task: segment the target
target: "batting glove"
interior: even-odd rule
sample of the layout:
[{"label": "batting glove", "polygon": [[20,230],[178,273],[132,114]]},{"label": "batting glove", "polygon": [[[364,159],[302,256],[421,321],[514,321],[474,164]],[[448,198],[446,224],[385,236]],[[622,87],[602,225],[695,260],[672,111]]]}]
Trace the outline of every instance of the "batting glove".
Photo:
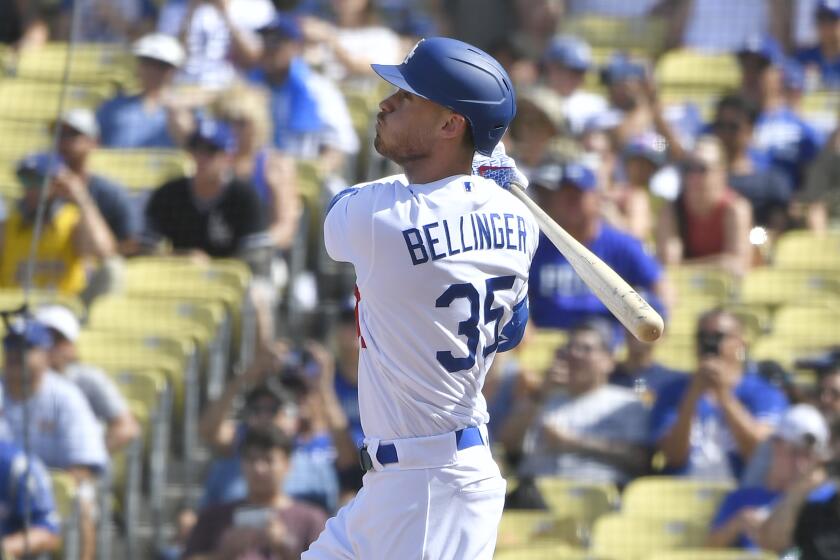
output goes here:
[{"label": "batting glove", "polygon": [[518,170],[514,160],[506,154],[503,143],[499,142],[489,157],[476,153],[472,163],[472,171],[474,175],[479,175],[485,178],[492,180],[502,187],[507,189],[511,183],[515,183],[524,188],[528,186],[528,180],[523,173]]}]

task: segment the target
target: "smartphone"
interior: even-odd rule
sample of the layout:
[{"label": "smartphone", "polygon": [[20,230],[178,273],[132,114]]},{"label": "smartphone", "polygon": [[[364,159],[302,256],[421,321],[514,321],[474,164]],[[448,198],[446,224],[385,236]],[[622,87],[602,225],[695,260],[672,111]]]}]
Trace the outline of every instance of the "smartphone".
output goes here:
[{"label": "smartphone", "polygon": [[234,527],[245,527],[259,529],[265,528],[268,524],[274,514],[274,509],[265,507],[241,507],[234,512],[233,523]]}]

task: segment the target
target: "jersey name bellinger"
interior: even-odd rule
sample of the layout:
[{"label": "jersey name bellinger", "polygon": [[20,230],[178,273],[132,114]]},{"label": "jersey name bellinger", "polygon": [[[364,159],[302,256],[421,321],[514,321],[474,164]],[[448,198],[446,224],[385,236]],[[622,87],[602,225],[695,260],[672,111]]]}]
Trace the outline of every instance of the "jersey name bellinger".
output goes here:
[{"label": "jersey name bellinger", "polygon": [[410,228],[402,231],[409,255],[414,266],[475,250],[485,250],[502,249],[526,252],[526,220],[518,215],[507,213],[503,214],[493,213],[471,213],[452,220],[444,220],[427,223],[419,228]]}]

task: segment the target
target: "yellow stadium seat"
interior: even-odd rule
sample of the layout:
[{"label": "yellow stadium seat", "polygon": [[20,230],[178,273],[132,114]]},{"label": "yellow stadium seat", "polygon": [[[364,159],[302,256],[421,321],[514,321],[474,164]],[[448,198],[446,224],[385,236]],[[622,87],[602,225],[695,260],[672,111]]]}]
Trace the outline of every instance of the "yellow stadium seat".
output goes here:
[{"label": "yellow stadium seat", "polygon": [[56,511],[61,519],[63,541],[62,546],[64,558],[77,558],[80,551],[81,536],[80,531],[79,507],[76,490],[76,483],[72,475],[66,472],[50,470],[50,477]]},{"label": "yellow stadium seat", "polygon": [[781,307],[775,314],[773,318],[772,335],[776,337],[805,341],[811,344],[840,344],[840,308],[816,306],[812,307],[791,305]]},{"label": "yellow stadium seat", "polygon": [[0,164],[11,167],[10,171],[14,170],[18,161],[25,155],[30,153],[49,150],[52,138],[48,124],[44,122],[36,122],[0,119]]},{"label": "yellow stadium seat", "polygon": [[742,282],[739,297],[741,303],[777,306],[787,303],[797,304],[810,303],[821,305],[828,301],[840,299],[840,284],[835,274],[818,271],[783,269],[765,267],[752,270],[744,278]]},{"label": "yellow stadium seat", "polygon": [[152,282],[160,283],[170,279],[175,283],[180,278],[186,281],[192,281],[196,279],[196,275],[200,275],[203,282],[208,282],[227,285],[244,292],[251,280],[251,273],[248,265],[242,261],[234,259],[214,259],[204,263],[197,263],[185,257],[136,257],[126,262],[126,272],[130,291],[132,287],[139,289],[145,284]]},{"label": "yellow stadium seat", "polygon": [[702,546],[708,528],[704,524],[693,521],[637,517],[615,513],[601,516],[596,522],[594,527],[591,550],[594,555],[617,560],[643,560],[653,552],[686,547]]},{"label": "yellow stadium seat", "polygon": [[516,353],[521,368],[541,374],[547,370],[553,363],[556,352],[566,344],[569,334],[565,331],[550,329],[536,329],[532,332],[527,334],[525,339]]},{"label": "yellow stadium seat", "polygon": [[88,108],[93,109],[106,99],[108,94],[104,89],[91,86],[70,85],[65,89],[58,84],[41,82],[19,79],[7,79],[0,81],[0,118],[12,120],[37,121],[49,123],[55,120],[60,108],[60,101],[64,95],[63,109],[66,111],[73,108]]},{"label": "yellow stadium seat", "polygon": [[[97,43],[75,44],[70,53],[68,43],[52,42],[38,48],[26,49],[15,60],[15,75],[20,77],[59,82],[63,78],[67,64],[70,68],[69,79],[71,83],[109,82],[122,83],[130,79],[133,72],[132,58],[127,49],[119,45],[107,43]],[[68,53],[72,57],[68,61]]]},{"label": "yellow stadium seat", "polygon": [[551,512],[547,511],[517,510],[505,510],[502,516],[497,535],[497,549],[521,547],[540,541],[548,542],[556,540],[550,536],[555,527],[555,518]]},{"label": "yellow stadium seat", "polygon": [[740,81],[740,71],[736,58],[730,54],[711,54],[685,49],[670,50],[662,56],[657,63],[656,72],[657,80],[661,87],[693,87],[707,91],[730,89],[736,88]]},{"label": "yellow stadium seat", "polygon": [[752,550],[738,549],[708,549],[699,548],[687,550],[674,550],[655,553],[644,560],[778,560],[778,556],[772,553]]},{"label": "yellow stadium seat", "polygon": [[537,488],[557,520],[555,529],[550,533],[573,545],[585,545],[589,536],[592,524],[598,516],[617,508],[619,494],[617,488],[612,484],[581,481],[556,477],[541,477],[536,480]]},{"label": "yellow stadium seat", "polygon": [[817,113],[830,112],[835,115],[837,114],[837,107],[840,106],[840,92],[833,90],[817,90],[806,93],[802,100],[802,110],[806,113]]},{"label": "yellow stadium seat", "polygon": [[494,556],[494,560],[602,560],[586,550],[573,548],[567,546],[554,544],[545,544],[519,547],[507,549],[498,549]]},{"label": "yellow stadium seat", "polygon": [[192,174],[193,164],[189,157],[185,152],[175,149],[107,149],[101,148],[96,150],[91,154],[89,164],[91,171],[95,172],[114,180],[126,187],[133,190],[153,190],[170,180]]},{"label": "yellow stadium seat", "polygon": [[805,269],[825,269],[836,270],[840,269],[840,231],[835,230],[821,234],[807,231],[793,231],[783,234],[776,243],[773,258],[774,265],[782,268]]},{"label": "yellow stadium seat", "polygon": [[794,370],[796,361],[805,358],[812,358],[826,352],[832,346],[823,342],[785,336],[765,336],[757,340],[750,350],[750,357],[755,360],[775,360],[789,370]]},{"label": "yellow stadium seat", "polygon": [[621,513],[629,516],[692,520],[701,522],[711,519],[714,515],[720,502],[726,494],[734,488],[733,484],[677,477],[661,476],[651,476],[636,479],[629,484],[622,495]]},{"label": "yellow stadium seat", "polygon": [[666,320],[664,337],[654,345],[654,357],[665,366],[678,370],[692,372],[696,366],[696,347],[694,335],[690,333],[671,333],[669,330],[669,324]]},{"label": "yellow stadium seat", "polygon": [[564,34],[573,35],[584,39],[594,47],[606,47],[616,50],[631,50],[642,51],[649,56],[656,55],[664,46],[666,27],[666,22],[660,18],[651,17],[643,18],[615,18],[593,15],[582,15],[563,18],[559,31]]},{"label": "yellow stadium seat", "polygon": [[669,283],[674,286],[677,297],[681,304],[697,298],[709,298],[721,302],[725,301],[732,293],[734,281],[733,277],[724,270],[714,267],[685,265],[668,267],[666,271],[666,277]]},{"label": "yellow stadium seat", "polygon": [[[80,299],[76,297],[50,291],[32,290],[29,297],[30,307],[30,311],[35,311],[39,306],[52,304],[63,305],[75,313],[79,317],[83,317],[85,310],[84,305]],[[23,290],[17,289],[0,289],[0,309],[7,310],[18,308],[24,303],[24,294]],[[1,322],[0,324],[0,329],[4,328]]]}]

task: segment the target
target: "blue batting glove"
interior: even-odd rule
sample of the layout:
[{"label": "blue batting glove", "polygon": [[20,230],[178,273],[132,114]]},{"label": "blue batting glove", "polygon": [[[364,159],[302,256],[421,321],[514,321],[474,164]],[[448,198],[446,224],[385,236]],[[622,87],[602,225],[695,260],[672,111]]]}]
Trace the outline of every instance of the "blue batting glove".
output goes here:
[{"label": "blue batting glove", "polygon": [[509,188],[510,183],[516,183],[525,189],[529,183],[527,177],[516,168],[515,160],[506,154],[504,144],[500,141],[490,156],[484,156],[476,153],[473,160],[472,167],[473,174],[492,180],[500,186],[504,188]]}]

